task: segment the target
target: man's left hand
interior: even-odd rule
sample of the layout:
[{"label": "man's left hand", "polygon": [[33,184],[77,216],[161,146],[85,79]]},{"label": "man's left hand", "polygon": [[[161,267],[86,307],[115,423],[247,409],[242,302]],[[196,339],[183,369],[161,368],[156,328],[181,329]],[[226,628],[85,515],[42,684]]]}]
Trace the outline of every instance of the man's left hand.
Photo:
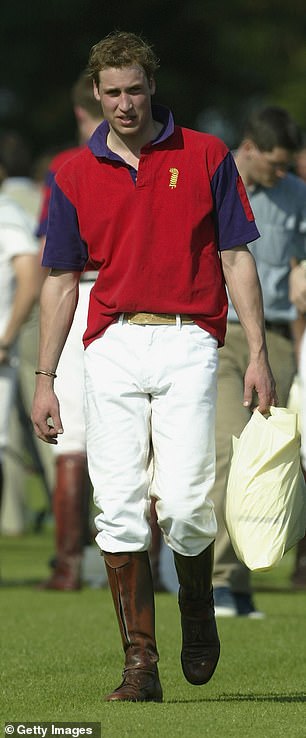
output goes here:
[{"label": "man's left hand", "polygon": [[258,402],[257,409],[263,414],[267,413],[271,405],[277,405],[278,401],[274,379],[268,362],[266,358],[262,357],[256,360],[251,360],[246,371],[244,381],[244,397],[243,404],[247,407],[251,407],[253,402],[253,393],[255,389],[258,396]]}]

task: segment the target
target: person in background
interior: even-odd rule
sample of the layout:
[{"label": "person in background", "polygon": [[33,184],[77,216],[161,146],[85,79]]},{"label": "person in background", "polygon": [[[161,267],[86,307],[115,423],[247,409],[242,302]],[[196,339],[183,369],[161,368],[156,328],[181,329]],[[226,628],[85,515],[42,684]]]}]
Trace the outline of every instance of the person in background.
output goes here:
[{"label": "person in background", "polygon": [[[53,571],[49,578],[39,586],[43,589],[62,591],[78,591],[82,585],[82,559],[85,545],[92,542],[93,534],[90,528],[90,516],[89,507],[91,488],[87,466],[84,408],[84,381],[82,336],[86,327],[90,291],[97,276],[95,269],[87,266],[81,277],[79,288],[79,299],[71,330],[60,360],[57,384],[57,390],[60,401],[66,432],[59,440],[58,445],[53,447],[55,458],[55,482],[53,496],[53,506],[55,525],[55,539],[56,547]],[[56,174],[62,165],[78,153],[90,138],[102,119],[101,107],[94,97],[91,78],[83,71],[71,89],[72,103],[78,130],[78,145],[59,152],[50,162],[46,180],[38,230],[43,251],[46,235],[52,185]]]},{"label": "person in background", "polygon": [[[300,332],[301,337],[298,354],[298,384],[301,432],[301,455],[303,472],[306,479],[306,334],[303,328],[305,322],[306,308],[306,254],[303,260],[299,261],[295,260],[290,276],[290,299],[295,304],[299,314]],[[294,567],[291,576],[291,582],[293,589],[300,590],[306,590],[306,536],[298,542],[295,551],[295,556]],[[297,175],[306,183],[306,135],[304,132],[302,147],[295,157],[295,170]]]},{"label": "person in background", "polygon": [[[261,292],[253,257],[244,243],[258,237],[254,217],[232,157],[224,143],[217,138],[175,125],[169,109],[152,105],[158,61],[152,47],[134,33],[114,32],[92,47],[88,68],[104,117],[86,148],[62,167],[54,182],[43,264],[51,268],[41,295],[41,339],[36,391],[33,402],[32,418],[37,437],[54,445],[64,430],[54,386],[60,356],[70,329],[77,302],[80,277],[89,257],[99,271],[90,296],[87,326],[84,336],[85,356],[85,396],[88,460],[95,501],[101,512],[96,516],[97,542],[104,556],[125,656],[123,682],[105,698],[109,701],[162,701],[162,691],[157,668],[153,585],[148,553],[152,536],[148,519],[149,492],[155,496],[158,522],[173,553],[178,576],[182,635],[181,665],[187,681],[197,685],[208,683],[218,663],[220,647],[215,618],[211,580],[216,521],[210,495],[214,479],[215,455],[214,432],[218,346],[224,342],[227,306],[224,277],[245,329],[250,350],[250,362],[246,372],[244,402],[249,404],[256,385],[261,413],[277,400],[266,351]],[[154,458],[152,486],[149,472],[152,449]]]},{"label": "person in background", "polygon": [[[288,170],[301,143],[301,131],[287,111],[281,108],[268,106],[254,112],[246,124],[242,139],[235,154],[236,165],[246,188],[261,237],[249,247],[255,259],[263,293],[265,324],[269,357],[276,383],[279,405],[286,406],[293,378],[296,370],[295,335],[297,313],[289,298],[289,285],[290,265],[293,258],[303,258],[306,252],[306,184]],[[218,390],[216,425],[216,447],[217,451],[216,478],[213,494],[218,525],[215,547],[214,578],[216,616],[234,616],[239,615],[255,618],[264,616],[256,609],[253,599],[250,572],[237,558],[230,541],[224,522],[224,507],[227,475],[232,435],[239,437],[251,415],[254,405],[246,406],[243,402],[243,379],[248,361],[248,350],[242,325],[233,306],[230,301],[225,346],[219,351]]]},{"label": "person in background", "polygon": [[[49,449],[39,444],[33,431],[30,416],[35,380],[33,372],[37,363],[38,339],[38,302],[37,300],[19,331],[17,380],[11,408],[7,445],[3,455],[4,478],[2,515],[1,516],[1,533],[8,535],[21,535],[29,522],[29,510],[26,497],[28,470],[26,461],[27,457],[32,467],[38,474],[42,487],[43,510],[49,510],[54,474],[53,456]],[[32,174],[33,159],[29,143],[21,133],[15,130],[2,130],[0,137],[0,156],[4,169],[5,177],[2,184],[2,192],[21,208],[29,231],[33,234],[33,240],[39,256],[39,242],[35,235],[41,199],[41,185],[34,181]]]},{"label": "person in background", "polygon": [[[40,287],[39,266],[37,255],[37,248],[26,216],[21,208],[0,189],[0,504],[2,496],[4,476],[3,463],[3,455],[8,442],[8,433],[9,421],[17,379],[18,369],[18,338],[21,327],[26,320],[34,303],[38,300]],[[0,157],[0,182],[6,178],[5,164]]]}]

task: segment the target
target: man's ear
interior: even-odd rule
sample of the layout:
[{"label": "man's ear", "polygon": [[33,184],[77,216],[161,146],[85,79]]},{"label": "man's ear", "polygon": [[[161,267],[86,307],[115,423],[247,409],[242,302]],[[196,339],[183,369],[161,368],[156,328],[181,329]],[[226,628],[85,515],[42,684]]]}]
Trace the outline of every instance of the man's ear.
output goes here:
[{"label": "man's ear", "polygon": [[258,150],[258,148],[254,142],[250,138],[246,138],[242,141],[241,145],[246,153],[249,154],[254,152],[254,150]]},{"label": "man's ear", "polygon": [[153,77],[149,80],[149,84],[150,94],[153,95],[154,95],[156,91],[156,83]]},{"label": "man's ear", "polygon": [[97,101],[100,101],[101,99],[99,92],[98,87],[95,81],[93,81],[93,90],[94,96]]},{"label": "man's ear", "polygon": [[78,122],[83,120],[84,118],[85,110],[81,106],[77,105],[75,106],[74,107],[74,113],[76,118]]}]

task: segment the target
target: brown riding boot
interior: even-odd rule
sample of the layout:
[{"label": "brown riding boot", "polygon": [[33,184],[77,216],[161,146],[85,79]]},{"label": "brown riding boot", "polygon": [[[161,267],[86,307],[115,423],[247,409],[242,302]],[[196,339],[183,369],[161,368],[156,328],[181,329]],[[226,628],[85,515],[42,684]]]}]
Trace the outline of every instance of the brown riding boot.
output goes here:
[{"label": "brown riding boot", "polygon": [[220,645],[215,618],[212,585],[213,551],[213,543],[199,555],[187,557],[174,552],[174,561],[180,585],[179,594],[179,605],[181,614],[182,642],[181,662],[184,675],[189,682],[195,685],[199,685],[207,683],[213,675],[219,659]]},{"label": "brown riding boot", "polygon": [[50,578],[39,586],[42,589],[64,591],[72,591],[81,589],[81,562],[84,543],[84,520],[88,518],[88,508],[89,504],[87,463],[85,454],[77,453],[73,454],[62,454],[57,458],[56,485],[54,493],[54,508],[56,543],[56,563],[55,568]]},{"label": "brown riding boot", "polygon": [[154,600],[151,571],[147,552],[125,553],[114,553],[103,552],[105,563],[118,621],[125,655],[125,665],[122,684],[110,694],[105,697],[106,701],[147,701],[162,702],[162,690],[157,669],[158,655],[155,637],[155,623]]}]

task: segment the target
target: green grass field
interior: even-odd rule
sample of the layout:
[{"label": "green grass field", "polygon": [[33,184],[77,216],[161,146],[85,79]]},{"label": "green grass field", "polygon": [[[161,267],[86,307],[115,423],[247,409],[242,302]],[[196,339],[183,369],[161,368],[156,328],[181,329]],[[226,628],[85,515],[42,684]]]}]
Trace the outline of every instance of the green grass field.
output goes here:
[{"label": "green grass field", "polygon": [[108,590],[86,588],[79,593],[57,593],[36,591],[34,584],[48,574],[47,562],[53,551],[53,535],[51,526],[46,525],[40,534],[29,533],[21,538],[1,538],[1,624],[2,634],[1,661],[2,683],[0,702],[1,722],[64,721],[101,722],[101,738],[197,738],[205,735],[214,738],[303,738],[306,733],[306,593],[290,593],[289,576],[292,566],[292,553],[287,554],[277,569],[253,576],[258,607],[268,615],[262,622],[240,618],[218,620],[222,649],[218,668],[210,684],[195,688],[185,681],[180,669],[180,631],[176,595],[160,594],[156,598],[158,644],[160,653],[160,672],[164,690],[164,704],[118,704],[104,703],[102,697],[119,683],[122,666],[121,646]]}]

